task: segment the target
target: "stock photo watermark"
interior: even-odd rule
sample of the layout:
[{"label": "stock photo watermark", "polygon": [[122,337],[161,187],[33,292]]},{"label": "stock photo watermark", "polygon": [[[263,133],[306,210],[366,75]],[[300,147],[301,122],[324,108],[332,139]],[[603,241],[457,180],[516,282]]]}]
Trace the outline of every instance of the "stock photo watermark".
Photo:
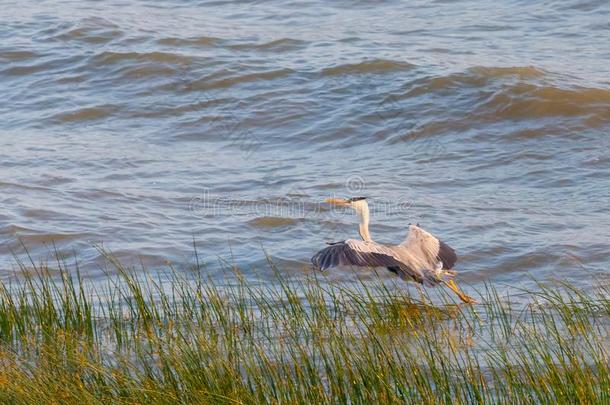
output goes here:
[{"label": "stock photo watermark", "polygon": [[328,204],[327,199],[362,197],[367,199],[371,217],[393,216],[409,211],[413,206],[413,201],[409,199],[369,198],[365,195],[359,195],[365,192],[366,184],[363,178],[359,176],[352,176],[345,181],[345,195],[330,194],[321,196],[315,199],[309,197],[303,192],[289,194],[273,198],[255,199],[215,193],[210,189],[204,189],[201,194],[190,200],[188,209],[193,216],[202,218],[221,217],[257,218],[262,217],[314,218],[325,219],[338,218],[354,214],[349,204],[343,205]]}]

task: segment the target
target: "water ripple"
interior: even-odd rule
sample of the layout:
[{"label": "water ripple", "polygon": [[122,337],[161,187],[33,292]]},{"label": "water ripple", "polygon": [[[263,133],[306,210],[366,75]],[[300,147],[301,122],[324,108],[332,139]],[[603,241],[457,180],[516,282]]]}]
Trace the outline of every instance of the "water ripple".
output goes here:
[{"label": "water ripple", "polygon": [[189,268],[194,238],[214,277],[218,259],[234,258],[246,270],[267,260],[261,248],[291,269],[303,263],[327,241],[358,237],[355,216],[335,211],[320,203],[328,196],[368,196],[376,208],[372,220],[372,235],[380,241],[400,242],[409,222],[419,222],[454,246],[460,255],[460,277],[476,285],[487,280],[527,284],[528,272],[535,276],[579,277],[573,269],[602,270],[608,267],[609,234],[610,82],[608,12],[603,1],[531,2],[437,2],[413,1],[406,7],[397,1],[347,3],[270,1],[266,2],[129,2],[114,5],[86,0],[67,7],[27,0],[2,18],[0,57],[0,171],[0,267],[11,268],[12,250],[19,250],[23,239],[34,254],[45,256],[53,242],[62,253],[75,254],[93,277],[99,274],[99,252],[92,245],[100,242],[124,258],[142,257],[154,266],[170,260],[179,268]]},{"label": "water ripple", "polygon": [[412,69],[414,65],[404,62],[393,61],[389,60],[378,59],[376,60],[367,60],[357,63],[344,64],[323,69],[321,73],[324,76],[329,76],[349,74],[359,74],[382,73],[405,71]]}]

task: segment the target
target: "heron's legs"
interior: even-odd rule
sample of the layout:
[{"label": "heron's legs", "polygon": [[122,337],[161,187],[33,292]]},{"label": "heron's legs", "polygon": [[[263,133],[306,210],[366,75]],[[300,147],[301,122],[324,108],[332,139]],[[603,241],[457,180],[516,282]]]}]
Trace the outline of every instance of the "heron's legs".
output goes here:
[{"label": "heron's legs", "polygon": [[444,284],[458,295],[458,296],[463,302],[473,304],[478,303],[476,300],[462,292],[454,281],[455,280],[448,280],[450,281],[445,281]]}]

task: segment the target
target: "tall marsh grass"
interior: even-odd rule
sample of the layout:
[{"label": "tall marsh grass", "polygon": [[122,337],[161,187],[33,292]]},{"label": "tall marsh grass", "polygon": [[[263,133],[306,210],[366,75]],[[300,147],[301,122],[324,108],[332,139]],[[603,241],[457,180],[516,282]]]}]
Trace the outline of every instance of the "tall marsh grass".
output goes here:
[{"label": "tall marsh grass", "polygon": [[316,272],[295,280],[284,279],[276,268],[272,283],[264,285],[247,282],[236,270],[222,287],[198,273],[188,274],[169,270],[161,274],[127,268],[110,256],[106,287],[99,291],[80,276],[77,266],[20,264],[19,276],[0,285],[0,403],[148,404],[201,403],[415,403],[419,404],[492,403],[610,403],[609,331],[610,327],[610,287],[602,285],[589,294],[567,284],[542,285],[528,297],[529,304],[518,307],[497,293],[491,285],[481,295],[479,305],[457,305],[449,295],[432,303],[427,295],[411,296],[406,291],[379,283],[362,283],[356,286],[330,282]]}]

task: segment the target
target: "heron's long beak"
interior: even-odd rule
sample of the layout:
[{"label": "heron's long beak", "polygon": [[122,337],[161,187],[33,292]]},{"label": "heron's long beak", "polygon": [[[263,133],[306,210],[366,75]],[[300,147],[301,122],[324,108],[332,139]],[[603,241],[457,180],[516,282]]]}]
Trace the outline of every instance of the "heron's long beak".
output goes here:
[{"label": "heron's long beak", "polygon": [[325,199],[324,202],[333,205],[346,206],[350,206],[350,203],[347,201],[349,200],[338,198],[327,198],[329,199]]}]

